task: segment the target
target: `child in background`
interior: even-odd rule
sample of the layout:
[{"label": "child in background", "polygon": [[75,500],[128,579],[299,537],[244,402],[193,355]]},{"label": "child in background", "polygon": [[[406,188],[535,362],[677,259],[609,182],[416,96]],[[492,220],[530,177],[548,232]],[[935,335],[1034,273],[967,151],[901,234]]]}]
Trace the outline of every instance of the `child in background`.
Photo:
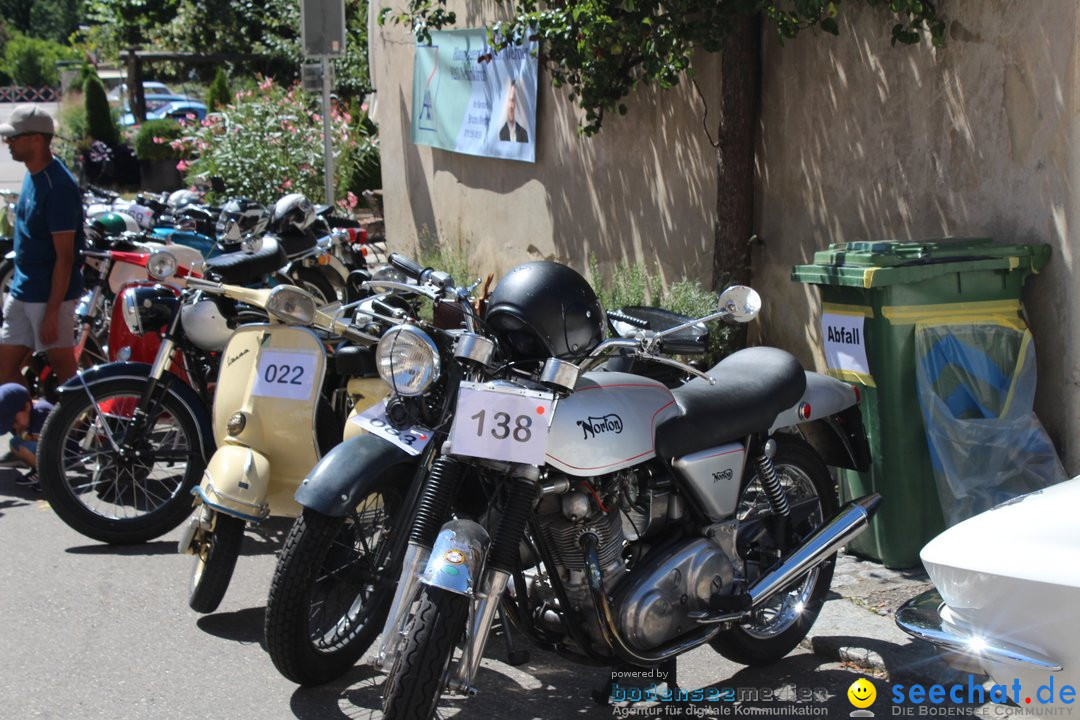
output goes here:
[{"label": "child in background", "polygon": [[53,408],[52,404],[44,400],[32,402],[29,393],[25,387],[17,382],[0,385],[0,435],[10,431],[13,437],[10,441],[11,451],[0,460],[0,467],[14,467],[18,465],[29,467],[31,472],[17,480],[17,484],[33,487],[37,487],[36,461],[37,441],[46,418]]}]

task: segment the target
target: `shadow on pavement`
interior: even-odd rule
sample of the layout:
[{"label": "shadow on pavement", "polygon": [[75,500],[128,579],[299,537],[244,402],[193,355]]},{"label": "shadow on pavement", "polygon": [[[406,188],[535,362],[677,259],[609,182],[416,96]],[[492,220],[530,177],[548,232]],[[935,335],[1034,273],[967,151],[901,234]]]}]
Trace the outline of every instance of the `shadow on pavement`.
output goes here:
[{"label": "shadow on pavement", "polygon": [[263,629],[265,612],[265,607],[256,607],[232,612],[216,613],[199,617],[196,621],[197,628],[208,634],[227,640],[245,644],[256,644],[263,645],[264,639],[264,633]]},{"label": "shadow on pavement", "polygon": [[131,556],[149,556],[177,554],[177,542],[160,540],[141,544],[119,545],[113,545],[105,543],[99,543],[91,545],[74,546],[67,549],[66,552],[78,555],[108,555]]}]

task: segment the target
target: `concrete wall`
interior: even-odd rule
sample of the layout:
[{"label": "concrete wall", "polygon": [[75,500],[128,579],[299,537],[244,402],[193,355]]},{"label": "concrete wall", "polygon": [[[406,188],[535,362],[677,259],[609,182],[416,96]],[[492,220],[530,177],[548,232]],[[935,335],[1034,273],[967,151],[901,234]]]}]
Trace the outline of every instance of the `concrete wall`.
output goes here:
[{"label": "concrete wall", "polygon": [[[387,232],[396,248],[408,247],[419,238],[435,233],[445,245],[468,247],[474,268],[499,274],[529,259],[552,258],[584,270],[589,254],[595,253],[604,270],[617,263],[639,260],[658,267],[667,279],[710,279],[713,225],[716,190],[715,153],[701,129],[702,102],[688,83],[671,91],[645,92],[630,100],[628,116],[610,116],[599,136],[588,139],[577,134],[578,114],[562,90],[553,89],[549,75],[541,73],[538,96],[537,160],[534,164],[462,155],[409,142],[414,43],[407,31],[387,25],[377,30],[373,67],[377,91]],[[497,10],[477,2],[450,4],[458,13],[457,27],[480,27],[498,18]],[[698,64],[700,75],[715,77],[718,57],[704,54]],[[715,119],[716,93],[706,91]]]},{"label": "concrete wall", "polygon": [[946,48],[889,46],[887,17],[876,11],[845,4],[840,38],[804,37],[780,47],[774,40],[766,41],[762,130],[759,151],[758,227],[765,244],[755,258],[755,283],[772,309],[761,324],[765,340],[790,349],[821,367],[817,289],[789,281],[791,265],[811,261],[814,251],[834,242],[870,239],[920,239],[945,235],[990,236],[1002,242],[1046,242],[1054,248],[1049,267],[1028,280],[1024,296],[1039,359],[1039,392],[1036,408],[1072,474],[1080,471],[1080,367],[1075,350],[1080,333],[1076,269],[1077,242],[1070,232],[1080,220],[1080,127],[1078,123],[1077,4],[1050,0],[993,2],[955,0],[939,5],[951,20]]},{"label": "concrete wall", "polygon": [[[840,37],[808,34],[781,47],[767,32],[758,174],[758,228],[763,242],[755,253],[755,285],[767,301],[757,339],[789,349],[820,368],[817,289],[790,281],[791,268],[831,242],[889,238],[918,239],[948,235],[989,235],[1003,242],[1047,242],[1054,247],[1049,268],[1029,280],[1024,297],[1036,339],[1040,375],[1037,409],[1072,474],[1080,470],[1080,367],[1076,346],[1080,330],[1074,256],[1079,252],[1068,228],[1080,226],[1080,127],[1078,123],[1077,4],[1055,0],[949,0],[939,5],[951,20],[946,48],[890,46],[888,13],[845,2]],[[629,116],[611,118],[596,139],[578,137],[576,109],[541,75],[536,164],[470,157],[413,145],[408,141],[413,42],[399,27],[377,30],[373,65],[379,98],[387,229],[395,248],[409,247],[421,234],[435,232],[446,244],[467,246],[477,269],[501,272],[526,258],[553,257],[583,269],[588,253],[596,253],[605,266],[639,259],[658,264],[667,278],[709,279],[716,188],[714,152],[702,129],[702,101],[687,84],[669,92],[644,92],[631,99]],[[495,4],[458,2],[458,27],[478,27],[498,17]],[[715,121],[717,57],[698,58],[697,74]]]}]

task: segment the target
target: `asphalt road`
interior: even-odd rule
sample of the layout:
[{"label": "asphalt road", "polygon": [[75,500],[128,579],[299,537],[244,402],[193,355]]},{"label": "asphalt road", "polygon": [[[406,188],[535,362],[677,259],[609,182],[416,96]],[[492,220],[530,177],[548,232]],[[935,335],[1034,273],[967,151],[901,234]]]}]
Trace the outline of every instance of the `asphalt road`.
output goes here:
[{"label": "asphalt road", "polygon": [[[39,494],[14,485],[17,470],[0,471],[0,716],[7,718],[152,719],[320,719],[378,717],[380,677],[361,665],[338,683],[317,689],[299,689],[278,674],[261,644],[265,599],[285,521],[268,535],[249,534],[231,586],[219,611],[201,618],[187,607],[186,596],[191,559],[175,553],[177,531],[149,544],[122,548],[103,545],[79,535],[59,520]],[[609,670],[572,665],[555,656],[532,648],[531,661],[516,669],[506,665],[501,637],[495,637],[479,674],[477,698],[443,703],[443,715],[463,718],[612,718],[612,709],[595,706],[589,692],[608,676]],[[752,670],[727,663],[709,648],[700,648],[679,659],[679,685],[685,689],[717,687],[764,688],[790,693],[817,690],[825,701],[804,704],[804,708],[824,709],[828,716],[847,717],[852,709],[845,692],[862,674],[800,650],[771,668]],[[655,717],[657,712],[639,705],[614,712],[631,716]],[[708,703],[694,704],[699,713],[711,713]]]}]

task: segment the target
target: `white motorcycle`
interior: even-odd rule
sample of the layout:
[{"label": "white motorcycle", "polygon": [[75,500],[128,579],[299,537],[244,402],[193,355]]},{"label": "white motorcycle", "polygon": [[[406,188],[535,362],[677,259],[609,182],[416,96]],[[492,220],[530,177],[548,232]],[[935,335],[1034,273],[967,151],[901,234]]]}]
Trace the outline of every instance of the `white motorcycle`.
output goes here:
[{"label": "white motorcycle", "polygon": [[[443,690],[470,697],[496,611],[501,607],[509,621],[535,643],[583,663],[655,667],[707,642],[726,658],[754,666],[776,661],[792,650],[810,629],[828,593],[836,550],[865,528],[881,497],[872,494],[839,508],[827,464],[864,467],[868,454],[855,392],[842,382],[803,370],[794,356],[763,346],[733,353],[706,373],[659,353],[665,338],[707,320],[750,321],[761,307],[757,293],[743,286],[725,290],[718,313],[661,331],[602,341],[604,314],[588,284],[574,270],[548,261],[521,265],[502,279],[490,297],[482,325],[492,337],[461,336],[477,374],[456,383],[456,406],[448,440],[433,463],[413,516],[403,568],[374,662],[389,672],[383,694],[386,719],[432,717]],[[406,325],[380,344],[377,360],[389,385],[413,393],[412,379],[437,377],[432,340],[420,329]],[[613,351],[675,367],[696,379],[674,389],[642,375],[599,369]],[[392,257],[394,265],[416,277],[420,270]],[[820,453],[800,433],[822,442]]]},{"label": "white motorcycle", "polygon": [[987,693],[986,700],[1052,708],[1072,708],[1080,681],[1080,626],[1077,622],[1077,610],[1080,606],[1080,537],[1075,514],[1080,502],[1080,477],[1008,501],[945,530],[925,546],[919,555],[936,588],[909,601],[895,614],[898,626],[912,636],[938,646],[945,660],[962,671],[987,674],[1004,693]]}]

